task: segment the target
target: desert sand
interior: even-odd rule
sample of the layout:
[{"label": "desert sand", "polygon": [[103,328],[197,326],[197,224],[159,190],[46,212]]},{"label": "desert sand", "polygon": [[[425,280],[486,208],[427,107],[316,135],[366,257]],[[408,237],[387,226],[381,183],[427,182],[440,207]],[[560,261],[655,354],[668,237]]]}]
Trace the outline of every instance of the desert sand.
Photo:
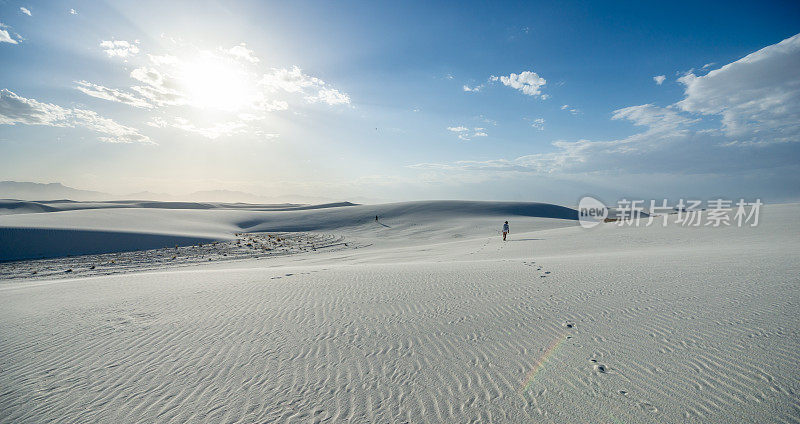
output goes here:
[{"label": "desert sand", "polygon": [[[8,201],[0,220],[0,274],[0,423],[65,422],[604,422],[608,423],[693,422],[800,422],[800,261],[800,205],[766,205],[757,227],[685,228],[676,225],[637,227],[607,223],[588,230],[577,226],[575,210],[547,204],[486,202],[414,202],[383,205],[329,205],[318,208],[208,204],[87,204]],[[227,256],[219,252],[242,252],[240,239],[254,235],[284,237],[284,246]],[[181,263],[159,262],[170,249],[180,251]],[[504,220],[510,220],[511,237],[505,244],[498,233]],[[31,275],[32,266],[53,272]],[[251,239],[256,248],[270,242]],[[114,256],[127,265],[109,264]]]}]

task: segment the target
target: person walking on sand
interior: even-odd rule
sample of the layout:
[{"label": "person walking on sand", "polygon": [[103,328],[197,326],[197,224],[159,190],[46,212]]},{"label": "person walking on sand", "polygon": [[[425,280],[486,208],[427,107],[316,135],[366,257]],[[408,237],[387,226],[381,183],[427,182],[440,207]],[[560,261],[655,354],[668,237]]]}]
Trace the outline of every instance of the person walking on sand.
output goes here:
[{"label": "person walking on sand", "polygon": [[506,241],[507,234],[510,232],[509,227],[508,221],[505,221],[502,232],[503,236],[503,241]]}]

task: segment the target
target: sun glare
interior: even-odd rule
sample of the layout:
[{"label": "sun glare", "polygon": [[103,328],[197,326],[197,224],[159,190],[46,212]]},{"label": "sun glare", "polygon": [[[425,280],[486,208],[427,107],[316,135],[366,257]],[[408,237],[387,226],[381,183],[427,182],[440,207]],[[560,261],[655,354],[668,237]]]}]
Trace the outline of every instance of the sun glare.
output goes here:
[{"label": "sun glare", "polygon": [[252,79],[244,69],[234,62],[227,61],[221,58],[213,57],[203,57],[189,62],[183,66],[180,79],[183,86],[191,103],[199,108],[229,111],[238,111],[249,104],[253,94]]}]

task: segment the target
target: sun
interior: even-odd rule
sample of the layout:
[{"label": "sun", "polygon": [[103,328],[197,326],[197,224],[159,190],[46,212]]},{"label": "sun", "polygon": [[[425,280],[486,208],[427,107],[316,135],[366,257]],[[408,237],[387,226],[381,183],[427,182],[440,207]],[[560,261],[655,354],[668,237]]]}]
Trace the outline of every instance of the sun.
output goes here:
[{"label": "sun", "polygon": [[248,71],[236,62],[212,55],[205,55],[185,63],[180,71],[179,81],[191,105],[204,109],[213,109],[234,112],[245,108],[251,104],[255,90],[253,86],[253,79]]}]

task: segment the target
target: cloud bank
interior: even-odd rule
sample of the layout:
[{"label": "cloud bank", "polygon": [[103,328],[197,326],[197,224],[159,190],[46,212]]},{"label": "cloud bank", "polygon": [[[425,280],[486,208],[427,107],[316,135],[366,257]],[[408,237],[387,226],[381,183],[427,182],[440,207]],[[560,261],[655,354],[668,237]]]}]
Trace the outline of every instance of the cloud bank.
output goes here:
[{"label": "cloud bank", "polygon": [[[684,99],[665,107],[648,104],[636,105],[615,110],[610,119],[627,121],[644,130],[624,138],[602,141],[583,139],[576,141],[559,140],[552,143],[555,151],[530,154],[511,159],[414,164],[410,168],[448,173],[459,172],[480,172],[488,175],[507,174],[546,174],[551,175],[640,173],[737,175],[750,170],[785,166],[796,167],[800,153],[800,80],[800,33],[779,43],[764,48],[702,76],[689,73],[677,80],[684,86]],[[510,86],[523,90],[526,85],[517,77],[508,79]],[[537,93],[532,83],[529,93]],[[535,77],[524,81],[538,81]],[[562,109],[571,110],[567,104]]]},{"label": "cloud bank", "polygon": [[90,110],[64,108],[54,104],[40,102],[34,99],[24,98],[4,88],[0,93],[0,125],[36,125],[56,127],[74,128],[79,127],[100,133],[99,140],[110,143],[141,143],[152,144],[150,138],[140,133],[136,129],[119,124],[111,119],[105,118]]},{"label": "cloud bank", "polygon": [[[268,114],[289,109],[290,103],[298,100],[305,104],[346,105],[351,103],[350,96],[317,77],[305,73],[300,67],[274,68],[264,71],[259,66],[261,61],[245,42],[229,48],[205,50],[171,40],[174,46],[158,53],[134,57],[140,52],[138,43],[121,40],[106,40],[99,45],[109,57],[129,58],[134,67],[129,73],[132,83],[126,88],[115,88],[84,80],[76,81],[76,89],[88,96],[131,106],[161,112],[158,118],[150,118],[149,123],[151,127],[176,129],[214,139],[228,135],[245,134],[266,134],[260,126]],[[219,117],[217,122],[192,123],[185,110],[171,109],[178,106],[188,106],[201,111],[214,109]]]}]

